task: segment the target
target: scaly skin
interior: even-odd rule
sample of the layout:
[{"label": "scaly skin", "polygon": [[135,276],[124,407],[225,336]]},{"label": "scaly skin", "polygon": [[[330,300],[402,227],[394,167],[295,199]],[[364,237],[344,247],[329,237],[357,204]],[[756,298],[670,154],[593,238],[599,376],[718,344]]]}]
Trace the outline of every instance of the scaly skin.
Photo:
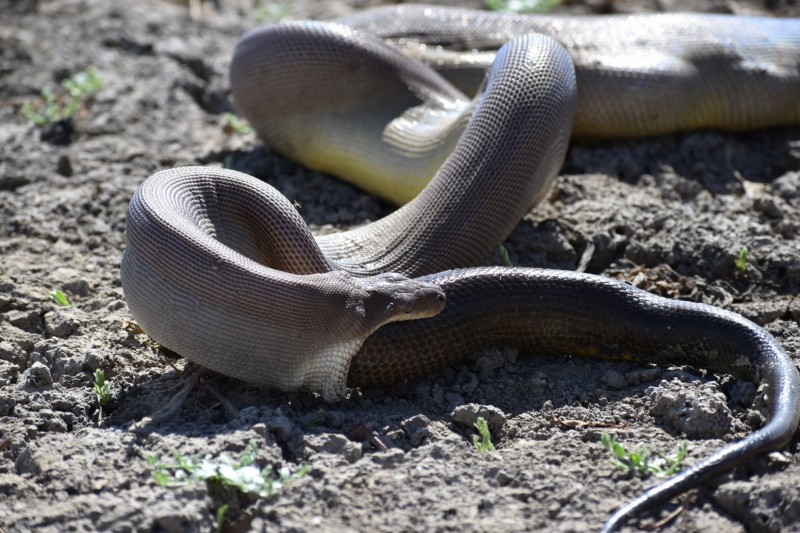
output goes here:
[{"label": "scaly skin", "polygon": [[[549,188],[562,163],[576,112],[578,129],[594,120],[580,115],[587,94],[601,102],[587,107],[611,113],[612,125],[631,124],[630,136],[681,128],[715,126],[742,129],[797,121],[797,26],[750,18],[746,29],[731,18],[727,31],[715,28],[719,19],[691,16],[635,19],[637,29],[621,31],[625,18],[608,18],[597,24],[617,29],[610,48],[630,53],[626,39],[650,42],[657,69],[628,58],[609,59],[586,41],[592,31],[575,19],[526,19],[544,28],[576,27],[571,53],[578,62],[577,78],[567,51],[547,36],[526,36],[513,39],[498,52],[483,92],[470,101],[438,75],[367,34],[339,24],[293,23],[257,30],[242,38],[231,67],[233,96],[254,127],[274,148],[318,168],[349,175],[372,191],[402,202],[410,200],[409,184],[433,180],[418,196],[388,217],[358,229],[314,239],[290,203],[262,181],[231,171],[193,167],[163,172],[148,179],[131,202],[121,280],[132,314],[155,340],[194,361],[231,376],[288,390],[305,389],[320,392],[327,401],[343,397],[347,387],[397,383],[461,360],[483,345],[504,344],[538,352],[581,354],[714,369],[758,382],[767,395],[769,414],[767,425],[649,491],[615,513],[604,528],[610,532],[636,513],[659,504],[709,478],[789,442],[800,422],[800,378],[793,363],[767,332],[739,316],[713,307],[664,299],[603,277],[534,269],[450,269],[478,264]],[[423,26],[417,33],[472,43],[486,27],[511,26],[504,18],[435,8],[428,13],[410,8],[411,20]],[[626,90],[616,78],[625,75],[641,82],[630,91],[648,105],[627,118],[616,113],[611,94]],[[397,10],[348,20],[380,33],[379,14],[395,14],[385,27],[407,29]],[[381,168],[404,183],[370,186],[369,173]],[[767,120],[759,109],[776,107],[787,93],[791,110]],[[446,25],[459,17],[479,17],[466,24],[473,36]],[[785,40],[761,47],[760,27]],[[670,104],[670,94],[680,96],[687,113]],[[581,70],[596,59],[606,70]],[[679,116],[683,122],[664,126],[666,119]],[[677,43],[677,35],[689,35],[689,42]],[[762,90],[762,103],[750,90]]]}]

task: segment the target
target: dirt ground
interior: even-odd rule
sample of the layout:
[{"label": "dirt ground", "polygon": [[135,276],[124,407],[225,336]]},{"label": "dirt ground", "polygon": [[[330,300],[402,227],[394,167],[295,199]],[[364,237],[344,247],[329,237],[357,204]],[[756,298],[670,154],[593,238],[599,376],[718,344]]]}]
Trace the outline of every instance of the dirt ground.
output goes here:
[{"label": "dirt ground", "polygon": [[[225,165],[263,178],[294,200],[315,232],[383,217],[392,208],[337,180],[304,169],[266,149],[253,134],[225,131],[225,113],[232,111],[226,69],[240,34],[277,16],[330,18],[363,8],[369,1],[333,2],[298,0],[282,6],[244,0],[190,15],[187,6],[158,0],[0,0],[0,528],[6,531],[211,531],[221,505],[228,503],[225,530],[323,531],[596,531],[613,510],[658,481],[615,470],[598,441],[608,431],[626,444],[668,452],[687,438],[690,464],[762,423],[754,385],[697,370],[529,356],[499,346],[459,366],[396,390],[354,391],[348,399],[332,406],[309,394],[283,394],[197,370],[175,354],[163,350],[132,327],[119,280],[127,204],[138,184],[156,170],[187,164]],[[506,244],[514,264],[586,271],[620,278],[663,295],[715,304],[737,311],[771,331],[795,360],[800,360],[800,128],[732,135],[707,132],[573,146],[551,197],[521,222]],[[787,447],[691,493],[630,529],[677,514],[662,527],[668,531],[800,531],[800,456],[797,438]],[[208,483],[169,489],[155,484],[146,457],[242,455],[251,440],[257,442],[256,464],[311,470],[270,498],[226,497]],[[33,127],[20,112],[22,104],[88,67],[94,67],[104,86],[73,120],[44,128]],[[705,1],[682,6],[725,12],[800,15],[795,2]],[[569,2],[561,11],[646,10],[682,7],[679,1]],[[472,449],[470,422],[479,412],[489,415],[496,452],[481,454]],[[110,382],[110,398],[100,419],[91,374],[101,368]],[[189,382],[197,382],[174,413],[160,420],[156,415]],[[58,307],[47,294],[61,289],[74,305]],[[748,250],[744,271],[734,265],[743,247]]]}]

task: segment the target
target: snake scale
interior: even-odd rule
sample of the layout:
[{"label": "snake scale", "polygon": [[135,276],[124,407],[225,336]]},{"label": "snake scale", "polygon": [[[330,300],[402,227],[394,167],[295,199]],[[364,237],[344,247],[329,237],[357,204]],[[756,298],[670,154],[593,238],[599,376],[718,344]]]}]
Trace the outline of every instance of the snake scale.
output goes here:
[{"label": "snake scale", "polygon": [[[701,15],[622,16],[589,18],[508,16],[450,8],[403,6],[368,11],[334,23],[284,23],[251,31],[239,42],[230,68],[234,101],[263,139],[273,148],[313,168],[334,173],[403,206],[381,220],[350,231],[314,238],[289,200],[260,180],[231,170],[191,167],[162,171],[145,180],[131,201],[120,277],[131,312],[151,338],[196,362],[227,375],[285,390],[311,389],[330,401],[341,399],[348,388],[400,383],[454,363],[487,346],[513,345],[531,353],[582,354],[663,364],[688,364],[759,382],[770,409],[767,424],[622,506],[606,523],[605,530],[615,530],[634,514],[662,503],[712,477],[788,443],[800,424],[800,378],[794,364],[771,335],[739,315],[710,306],[661,298],[618,281],[592,275],[540,269],[476,267],[534,204],[544,198],[563,161],[571,133],[583,137],[640,136],[694,128],[741,130],[800,123],[800,25],[798,21]],[[477,73],[489,68],[484,83],[476,87]],[[478,94],[469,98],[452,84]]]}]

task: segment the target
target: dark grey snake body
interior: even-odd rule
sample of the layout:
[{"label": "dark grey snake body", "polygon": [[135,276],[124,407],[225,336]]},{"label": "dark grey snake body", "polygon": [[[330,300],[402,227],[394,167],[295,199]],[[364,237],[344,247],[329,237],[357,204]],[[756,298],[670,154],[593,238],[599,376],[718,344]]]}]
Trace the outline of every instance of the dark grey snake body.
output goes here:
[{"label": "dark grey snake body", "polygon": [[[271,146],[317,167],[346,175],[354,169],[387,166],[393,173],[407,161],[415,180],[443,161],[431,183],[415,199],[382,220],[351,231],[314,239],[290,202],[262,181],[231,171],[193,167],[161,172],[146,180],[131,202],[121,276],[130,310],[152,338],[198,363],[234,377],[287,390],[312,389],[331,401],[343,397],[347,387],[399,383],[453,363],[488,345],[514,345],[534,353],[583,354],[664,364],[686,364],[728,373],[762,384],[769,406],[769,421],[750,436],[723,449],[618,510],[605,525],[611,531],[636,512],[655,506],[711,477],[789,442],[800,422],[800,378],[793,363],[767,331],[735,314],[705,305],[668,300],[599,276],[535,269],[457,268],[479,264],[536,201],[543,197],[562,164],[577,102],[573,64],[561,46],[546,36],[516,36],[498,52],[483,92],[474,100],[465,97],[440,76],[365,33],[338,24],[294,23],[257,30],[241,39],[230,71],[236,103]],[[751,39],[703,46],[710,18],[660,19],[670,38],[689,32],[689,45],[669,45],[677,63],[720,67],[713,72],[748,77],[739,67],[743,59],[766,62],[759,82],[770,88],[800,88],[797,21],[782,26],[763,18],[748,21],[780,33],[784,46],[776,53]],[[347,21],[357,27],[408,31],[408,20],[419,24],[418,35],[440,32],[450,41],[503,20],[467,12],[422,8],[406,19],[380,12]],[[707,92],[731,106],[729,78],[700,75],[700,89],[679,83],[683,90]],[[735,129],[799,121],[800,93],[794,93],[794,119],[780,111],[770,122],[735,119],[729,124]],[[590,32],[571,19],[563,19],[585,48],[591,49]],[[403,201],[408,188],[379,185],[375,192]],[[469,20],[464,33],[451,25],[453,20]],[[651,35],[660,25],[638,19]],[[495,30],[493,39],[506,41],[511,35]],[[620,84],[613,82],[595,94],[604,94]]]}]

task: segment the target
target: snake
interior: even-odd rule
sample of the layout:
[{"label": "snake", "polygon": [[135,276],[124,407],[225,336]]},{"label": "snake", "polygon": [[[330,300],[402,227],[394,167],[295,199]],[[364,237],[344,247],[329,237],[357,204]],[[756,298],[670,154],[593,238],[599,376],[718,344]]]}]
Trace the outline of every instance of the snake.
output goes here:
[{"label": "snake", "polygon": [[512,16],[453,8],[405,5],[367,11],[333,22],[284,22],[248,31],[237,45],[230,67],[231,90],[237,107],[271,148],[315,169],[334,174],[402,206],[382,219],[342,232],[314,237],[295,206],[271,185],[244,173],[216,167],[184,167],[159,171],[142,182],[129,206],[120,277],[130,312],[150,338],[194,362],[231,377],[285,391],[308,390],[331,402],[346,398],[348,389],[402,384],[454,364],[489,346],[514,346],[533,354],[572,355],[667,365],[685,364],[756,382],[768,408],[766,424],[621,506],[604,524],[604,531],[615,531],[636,514],[654,508],[709,479],[790,442],[800,423],[800,377],[794,363],[770,333],[736,313],[708,305],[659,297],[624,282],[592,274],[544,269],[480,266],[528,210],[545,197],[564,160],[570,137],[646,136],[700,127],[735,131],[800,123],[800,24],[796,20],[681,14],[592,17]]}]

